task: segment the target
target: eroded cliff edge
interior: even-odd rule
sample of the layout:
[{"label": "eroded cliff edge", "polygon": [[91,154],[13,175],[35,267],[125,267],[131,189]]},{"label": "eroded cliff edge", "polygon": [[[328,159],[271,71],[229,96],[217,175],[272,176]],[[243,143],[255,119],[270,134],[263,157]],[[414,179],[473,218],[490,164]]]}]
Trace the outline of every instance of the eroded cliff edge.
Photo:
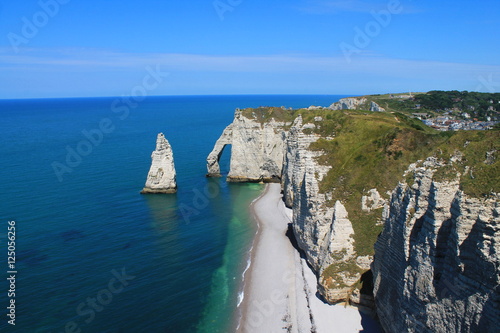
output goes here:
[{"label": "eroded cliff edge", "polygon": [[232,123],[224,130],[207,159],[208,176],[213,177],[221,176],[220,171],[219,160],[223,152],[227,145],[231,145],[231,150],[230,169],[228,177],[228,181],[239,182],[249,182],[268,181],[278,182],[281,177],[285,138],[285,128],[291,124],[290,122],[278,122],[273,118],[268,121],[259,121],[256,114],[244,115],[243,112],[237,109]]},{"label": "eroded cliff edge", "polygon": [[[412,165],[408,171],[408,181],[400,183],[392,194],[390,202],[384,210],[385,226],[375,246],[375,259],[373,263],[374,289],[377,311],[386,332],[495,332],[500,326],[500,194],[490,193],[479,198],[472,197],[461,190],[460,179],[473,170],[463,169],[444,179],[436,174],[454,162],[431,158],[425,161]],[[461,162],[461,153],[457,152],[454,158]]]},{"label": "eroded cliff edge", "polygon": [[[455,313],[455,317],[441,313],[452,299],[439,304],[430,302],[429,288],[421,281],[426,290],[416,291],[416,285],[407,285],[406,270],[412,267],[415,277],[426,273],[429,267],[416,260],[413,267],[408,261],[398,261],[401,254],[395,255],[384,245],[394,237],[406,242],[412,241],[415,248],[427,248],[420,257],[423,261],[434,251],[428,237],[410,238],[418,232],[388,231],[397,216],[406,216],[407,210],[414,215],[424,214],[429,221],[436,221],[443,207],[429,204],[433,201],[415,200],[414,208],[394,205],[407,194],[402,188],[410,189],[420,184],[416,176],[412,179],[414,170],[432,169],[433,184],[451,184],[452,188],[440,193],[453,203],[463,217],[471,208],[465,205],[472,200],[483,200],[487,197],[498,207],[498,196],[492,194],[498,187],[499,166],[497,156],[500,140],[499,132],[439,133],[402,114],[394,113],[347,110],[344,106],[330,108],[317,107],[298,110],[279,108],[265,108],[237,110],[234,122],[225,130],[208,159],[209,174],[219,175],[220,171],[213,167],[225,145],[232,144],[231,169],[227,180],[281,181],[286,205],[293,209],[293,230],[298,243],[318,277],[319,289],[323,297],[331,303],[345,301],[373,308],[375,302],[380,309],[382,321],[398,320],[383,326],[389,331],[412,331],[411,322],[421,325],[413,331],[432,330],[437,328],[410,312],[414,303],[422,304],[417,313],[436,312],[428,318],[442,316],[443,325],[451,320],[466,322],[457,331],[470,331],[472,321],[478,318],[496,318],[485,310],[446,312]],[[483,224],[490,226],[478,230],[481,237],[491,239],[490,249],[498,246],[498,229],[490,227],[498,220],[498,208],[491,209],[492,220],[487,218]],[[487,295],[498,292],[498,279],[480,291],[479,296],[498,308],[498,299],[493,300]],[[491,261],[483,262],[498,277],[499,250],[490,250]],[[380,296],[388,291],[383,288],[395,288],[401,285],[392,297],[398,296],[401,303],[406,302],[406,306],[391,304],[391,299]],[[440,241],[440,247],[436,258],[430,259],[430,264],[441,263],[442,253],[453,252]],[[472,262],[480,261],[479,253],[466,242]],[[402,308],[408,311],[395,318],[391,312]],[[373,263],[374,245],[383,228]],[[449,274],[460,280],[460,273],[455,271]],[[441,233],[452,229],[449,221]],[[466,200],[456,201],[457,192]],[[471,285],[483,284],[478,277]],[[371,263],[377,278],[372,278]],[[429,161],[438,161],[432,168]],[[375,281],[375,300],[372,292]],[[434,274],[428,283],[433,284]]]}]

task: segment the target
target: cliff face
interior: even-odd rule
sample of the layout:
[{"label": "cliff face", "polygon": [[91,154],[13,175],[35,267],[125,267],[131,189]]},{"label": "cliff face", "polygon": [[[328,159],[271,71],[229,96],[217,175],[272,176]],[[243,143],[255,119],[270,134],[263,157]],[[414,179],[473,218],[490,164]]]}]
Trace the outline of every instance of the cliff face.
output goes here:
[{"label": "cliff face", "polygon": [[208,176],[220,176],[219,160],[225,147],[231,145],[230,171],[228,177],[228,181],[240,182],[251,181],[279,181],[282,170],[285,137],[286,133],[284,129],[286,124],[282,122],[277,122],[272,119],[263,123],[256,120],[245,117],[240,110],[236,110],[233,123],[228,126],[217,141],[212,151],[209,155],[207,159]]},{"label": "cliff face", "polygon": [[[500,196],[490,194],[500,190],[498,155],[500,139],[499,132],[464,133],[436,133],[402,114],[394,115],[388,112],[340,111],[345,107],[360,108],[358,98],[338,102],[338,112],[328,108],[313,108],[298,110],[287,110],[280,108],[263,108],[237,111],[233,123],[227,127],[208,158],[209,174],[219,175],[218,159],[225,145],[232,144],[231,169],[227,180],[240,181],[281,180],[284,203],[293,210],[292,227],[299,246],[318,275],[319,292],[330,304],[346,300],[376,309],[387,332],[494,331],[500,324]],[[409,164],[429,156],[437,156],[415,164],[403,175]],[[367,101],[360,100],[368,107],[378,108]],[[373,245],[382,229],[375,247],[375,260],[373,256]],[[488,195],[488,199],[476,199]]]},{"label": "cliff face", "polygon": [[367,102],[367,99],[363,97],[358,98],[354,97],[350,97],[346,98],[343,98],[329,106],[333,110],[347,110],[347,109],[351,110],[355,109],[359,106]]},{"label": "cliff face", "polygon": [[431,157],[421,165],[413,165],[409,171],[414,177],[413,182],[401,183],[392,194],[390,202],[384,210],[385,227],[375,246],[375,259],[372,266],[374,277],[374,289],[377,311],[384,329],[388,332],[495,332],[500,326],[500,199],[497,194],[484,199],[470,198],[459,189],[459,179],[438,181],[434,175],[443,163]]},{"label": "cliff face", "polygon": [[380,105],[373,101],[369,101],[366,97],[349,97],[348,98],[344,98],[335,103],[331,104],[329,108],[333,110],[348,110],[365,109],[374,112],[385,112],[386,110],[380,106]]},{"label": "cliff face", "polygon": [[[244,113],[237,109],[233,123],[224,130],[207,159],[208,176],[220,176],[218,160],[225,146],[232,144],[230,170],[227,181],[270,181],[281,180],[285,204],[293,209],[293,230],[299,246],[307,256],[308,261],[320,277],[320,291],[327,300],[333,303],[345,300],[351,293],[354,285],[360,278],[362,272],[369,269],[370,258],[359,258],[354,251],[353,228],[346,209],[340,201],[332,202],[332,193],[320,193],[320,183],[331,168],[319,163],[318,158],[324,153],[309,148],[322,136],[313,132],[324,125],[324,119],[320,116],[313,117],[310,122],[304,124],[302,117],[298,114],[292,124],[288,122],[280,122],[271,117],[265,121],[258,121],[261,114],[267,115],[268,110],[261,110],[260,115],[248,112]],[[346,262],[353,268],[348,272],[343,269]],[[327,268],[332,274],[322,277]]]},{"label": "cliff face", "polygon": [[156,142],[156,148],[151,155],[152,163],[147,178],[145,186],[141,193],[145,194],[150,193],[174,193],[177,191],[176,176],[172,149],[169,143],[162,133],[159,133]]},{"label": "cliff face", "polygon": [[[311,150],[309,146],[321,137],[316,134],[305,134],[304,130],[322,126],[322,117],[316,117],[314,123],[302,124],[302,117],[298,116],[287,135],[282,184],[285,204],[293,209],[293,230],[299,246],[305,253],[308,261],[318,274],[322,276],[325,270],[332,265],[339,265],[349,262],[353,263],[356,258],[353,242],[354,231],[346,210],[340,201],[336,201],[333,207],[329,203],[332,199],[331,194],[320,193],[319,184],[331,168],[317,163],[317,159],[323,153]],[[339,272],[334,277],[320,278],[320,291],[328,301],[337,302],[346,298],[350,294],[352,287],[360,278],[360,274],[356,273]]]}]

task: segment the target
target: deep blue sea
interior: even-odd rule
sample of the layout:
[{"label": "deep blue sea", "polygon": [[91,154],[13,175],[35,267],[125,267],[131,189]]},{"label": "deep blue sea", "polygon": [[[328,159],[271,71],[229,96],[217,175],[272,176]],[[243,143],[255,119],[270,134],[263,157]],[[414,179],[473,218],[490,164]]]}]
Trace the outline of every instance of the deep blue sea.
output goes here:
[{"label": "deep blue sea", "polygon": [[[264,189],[260,184],[227,184],[224,178],[206,179],[206,158],[223,129],[232,122],[235,108],[267,106],[306,107],[312,105],[329,105],[344,95],[263,96],[184,96],[150,97],[138,103],[115,98],[0,100],[0,296],[0,332],[149,332],[232,332],[242,278],[255,229],[247,207]],[[179,192],[172,195],[141,195],[155,146],[156,134],[163,132],[173,148]],[[9,221],[15,221],[16,264],[9,269],[7,261],[7,230]],[[9,296],[8,270],[16,270],[14,295]],[[15,299],[15,326],[8,324],[8,305]],[[224,153],[221,163],[222,173],[228,173],[230,149]]]}]

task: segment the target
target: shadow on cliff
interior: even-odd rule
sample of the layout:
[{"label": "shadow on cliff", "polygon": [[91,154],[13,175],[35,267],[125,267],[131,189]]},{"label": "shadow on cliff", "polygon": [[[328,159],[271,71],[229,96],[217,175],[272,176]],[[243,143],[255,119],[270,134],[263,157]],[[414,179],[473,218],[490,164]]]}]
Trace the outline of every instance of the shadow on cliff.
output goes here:
[{"label": "shadow on cliff", "polygon": [[[361,318],[361,324],[363,328],[360,332],[365,333],[379,333],[384,332],[377,320],[372,317],[374,316],[366,311],[360,310],[359,311]],[[360,293],[373,297],[373,274],[371,269],[363,274],[361,279],[363,283],[363,286]],[[286,235],[289,239],[292,245],[299,253],[301,258],[305,260],[309,268],[316,274],[315,270],[312,267],[307,261],[305,252],[298,246],[297,240],[293,231],[293,227],[291,223],[289,223]],[[317,291],[315,296],[325,304],[329,304],[323,296]],[[317,279],[319,277],[316,275]]]},{"label": "shadow on cliff", "polygon": [[361,324],[364,329],[358,332],[362,333],[377,333],[384,332],[377,318],[374,308],[375,307],[374,300],[374,295],[373,291],[374,285],[373,279],[374,277],[371,269],[362,274],[361,279],[362,286],[360,292],[361,304],[356,306],[361,317]]},{"label": "shadow on cliff", "polygon": [[362,312],[364,311],[359,311],[361,318],[361,324],[363,328],[359,333],[383,333],[384,331],[381,326],[376,319],[375,319],[369,314]]},{"label": "shadow on cliff", "polygon": [[[302,259],[306,259],[306,255],[304,251],[298,246],[298,243],[294,233],[292,223],[288,223],[288,228],[285,235],[288,237],[293,247],[299,252],[300,256]],[[308,262],[308,266],[310,266]]]}]

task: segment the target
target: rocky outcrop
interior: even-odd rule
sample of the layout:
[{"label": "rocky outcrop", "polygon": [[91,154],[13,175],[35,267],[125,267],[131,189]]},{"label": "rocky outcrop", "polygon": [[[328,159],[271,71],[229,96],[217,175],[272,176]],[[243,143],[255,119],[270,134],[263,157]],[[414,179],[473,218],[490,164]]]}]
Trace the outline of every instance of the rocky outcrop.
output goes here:
[{"label": "rocky outcrop", "polygon": [[[354,250],[354,232],[352,224],[348,218],[348,213],[341,201],[337,201],[334,207],[332,220],[329,231],[324,241],[328,242],[327,253],[322,257],[330,260],[323,260],[322,267],[319,268],[319,291],[328,302],[335,303],[350,299],[354,284],[360,279],[361,275],[358,271],[353,271],[345,269],[346,264],[357,266],[356,261],[356,254]],[[332,270],[330,272],[324,273],[326,269]]]},{"label": "rocky outcrop", "polygon": [[332,104],[329,108],[333,110],[354,110],[361,109],[368,110],[374,112],[385,112],[386,110],[374,101],[369,101],[364,97],[350,97],[341,99],[337,102]]},{"label": "rocky outcrop", "polygon": [[226,146],[232,144],[232,131],[233,125],[231,124],[225,128],[222,134],[218,140],[217,140],[215,145],[212,151],[207,158],[207,167],[208,171],[207,176],[210,177],[221,177],[220,170],[219,161],[222,154]]},{"label": "rocky outcrop", "polygon": [[[304,252],[308,261],[318,274],[319,278],[319,290],[323,297],[332,303],[346,300],[352,292],[353,286],[360,279],[362,270],[356,263],[357,256],[354,250],[354,231],[346,210],[339,200],[334,205],[330,204],[332,197],[330,193],[320,193],[319,183],[331,168],[320,164],[316,160],[323,153],[309,149],[309,146],[321,137],[316,134],[305,134],[304,129],[309,129],[311,124],[303,124],[300,115],[295,121],[287,136],[282,182],[285,204],[293,209],[293,230],[299,246]],[[357,268],[352,272],[344,269],[347,262]],[[315,121],[322,121],[316,117]]]},{"label": "rocky outcrop", "polygon": [[147,178],[145,186],[141,192],[142,194],[157,193],[174,193],[177,191],[176,174],[172,149],[168,141],[164,136],[163,133],[159,133],[156,142],[156,148],[151,155],[152,163]]},{"label": "rocky outcrop", "polygon": [[343,98],[341,99],[337,102],[332,104],[329,108],[333,110],[353,110],[357,108],[359,106],[367,102],[367,99],[363,97],[358,98],[354,97],[350,97],[348,98]]},{"label": "rocky outcrop", "polygon": [[[372,185],[358,190],[356,198],[361,199],[357,209],[354,201],[348,202],[349,191],[344,191],[340,197],[333,187],[320,192],[320,186],[325,177],[333,185],[329,166],[322,165],[326,159],[319,147],[334,148],[343,134],[332,126],[331,115],[325,110],[313,110],[301,111],[292,124],[276,121],[271,110],[265,110],[259,117],[237,110],[233,123],[225,129],[208,159],[209,174],[220,175],[218,160],[225,145],[232,144],[231,167],[227,180],[240,181],[281,180],[284,202],[293,211],[292,228],[298,244],[318,276],[319,292],[330,303],[348,300],[354,303],[376,308],[386,332],[470,332],[474,331],[489,332],[499,327],[500,277],[500,195],[482,199],[472,198],[462,192],[459,178],[453,178],[457,169],[435,158],[414,164],[401,179],[407,179],[393,190],[396,180],[377,189]],[[376,244],[374,259],[370,250],[359,246],[368,232],[377,231],[383,222],[384,228]],[[353,97],[333,105],[336,109],[367,107],[369,103]],[[485,156],[484,165],[492,166],[496,162],[496,148],[492,146]],[[457,151],[450,161],[457,164],[465,156]],[[468,176],[473,179],[473,169],[464,169]],[[414,174],[414,180],[410,181],[408,177]],[[370,248],[374,240],[370,238]],[[367,222],[370,228],[364,228]]]},{"label": "rocky outcrop", "polygon": [[370,103],[370,111],[375,112],[385,112],[386,110],[378,105],[378,104],[372,101]]},{"label": "rocky outcrop", "polygon": [[[345,301],[350,295],[363,272],[369,269],[371,257],[358,257],[354,249],[354,231],[346,209],[340,201],[332,202],[332,194],[320,192],[320,183],[332,167],[319,164],[318,159],[323,153],[309,148],[312,144],[322,137],[313,130],[320,128],[324,120],[320,115],[310,119],[315,123],[303,123],[303,119],[299,114],[291,125],[271,119],[263,123],[243,115],[242,111],[236,110],[234,121],[224,131],[207,159],[208,171],[209,176],[220,176],[218,160],[225,146],[232,144],[229,181],[263,181],[281,180],[284,202],[293,212],[292,227],[299,246],[304,252],[310,265],[314,268],[319,278],[319,291],[331,303]],[[375,190],[366,201],[371,210],[381,206],[381,198]],[[350,266],[350,270],[345,270],[346,263]],[[329,136],[328,140],[335,139]]]},{"label": "rocky outcrop", "polygon": [[377,311],[382,325],[387,332],[496,332],[500,324],[500,195],[479,199],[469,197],[460,190],[459,179],[438,182],[433,175],[444,164],[434,158],[430,158],[420,165],[414,164],[408,172],[414,173],[414,184],[401,183],[395,190],[384,211],[385,226],[375,246],[375,259],[372,265],[374,277],[374,289]]},{"label": "rocky outcrop", "polygon": [[363,211],[368,212],[381,208],[383,208],[386,203],[386,200],[382,198],[377,189],[372,189],[368,191],[367,195],[363,196],[362,197],[361,206]]},{"label": "rocky outcrop", "polygon": [[[309,262],[320,274],[332,264],[353,257],[352,235],[353,231],[344,206],[339,202],[333,207],[327,203],[332,199],[328,194],[320,193],[319,184],[330,168],[319,164],[316,159],[323,153],[309,149],[310,145],[319,139],[320,135],[309,132],[324,121],[321,117],[313,117],[316,124],[310,123],[303,124],[302,116],[298,116],[287,130],[288,124],[271,119],[264,123],[246,117],[237,109],[233,123],[226,128],[207,159],[209,175],[220,175],[218,160],[223,149],[228,144],[232,144],[230,169],[228,181],[263,181],[281,180],[285,204],[293,209],[293,229],[300,247],[306,254]],[[331,255],[338,252],[336,257]]]},{"label": "rocky outcrop", "polygon": [[317,271],[321,271],[324,266],[328,266],[331,258],[328,251],[332,227],[333,208],[326,206],[327,196],[319,193],[319,183],[326,174],[330,168],[318,164],[315,158],[322,154],[308,149],[311,144],[319,139],[319,135],[313,134],[306,134],[302,131],[309,126],[302,123],[302,119],[299,115],[287,135],[282,184],[284,195],[285,204],[293,209],[293,229],[300,248],[306,253],[309,262]]},{"label": "rocky outcrop", "polygon": [[284,148],[286,133],[285,128],[286,124],[282,122],[278,122],[273,119],[267,122],[260,122],[255,119],[245,117],[241,111],[237,109],[235,114],[233,123],[226,128],[212,150],[207,159],[208,176],[220,176],[220,168],[218,162],[223,151],[227,145],[231,145],[231,149],[230,170],[227,179],[233,182],[257,182],[261,181],[268,182],[276,182],[280,181],[282,172]]}]

